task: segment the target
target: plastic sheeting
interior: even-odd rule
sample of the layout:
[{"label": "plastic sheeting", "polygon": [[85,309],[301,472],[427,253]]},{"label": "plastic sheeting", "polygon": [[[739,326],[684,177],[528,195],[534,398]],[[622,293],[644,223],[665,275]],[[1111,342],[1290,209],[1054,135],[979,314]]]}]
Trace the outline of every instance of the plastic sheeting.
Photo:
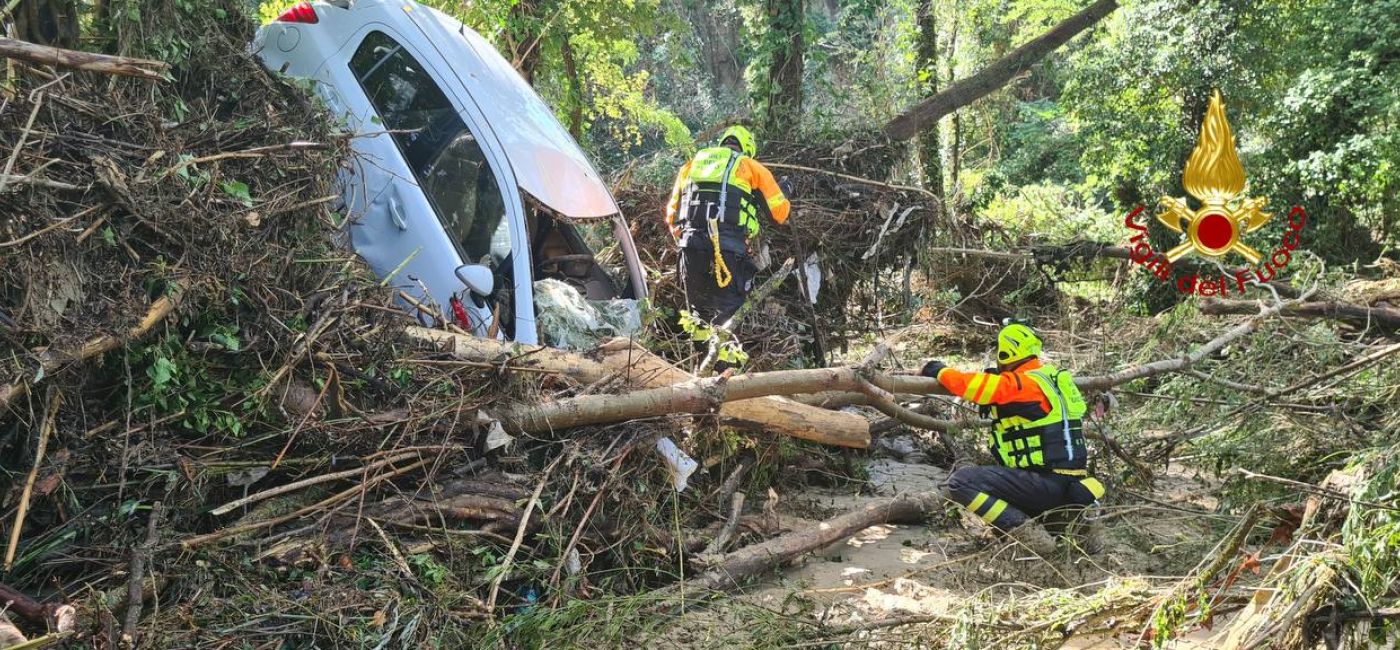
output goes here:
[{"label": "plastic sheeting", "polygon": [[591,301],[584,299],[578,290],[565,282],[553,279],[544,279],[534,283],[537,328],[547,345],[565,350],[582,351],[594,348],[601,342],[614,337],[629,337],[641,330],[641,313],[637,301],[625,299]]}]

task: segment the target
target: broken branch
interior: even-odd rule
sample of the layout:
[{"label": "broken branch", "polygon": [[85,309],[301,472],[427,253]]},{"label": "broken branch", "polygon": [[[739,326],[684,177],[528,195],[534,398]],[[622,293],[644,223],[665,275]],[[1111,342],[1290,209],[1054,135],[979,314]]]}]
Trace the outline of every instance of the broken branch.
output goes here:
[{"label": "broken branch", "polygon": [[[1295,318],[1323,318],[1341,321],[1363,327],[1376,327],[1389,331],[1400,330],[1400,309],[1383,307],[1371,307],[1359,304],[1330,300],[1289,304],[1280,311],[1281,316]],[[1219,315],[1252,313],[1257,307],[1252,301],[1217,299],[1204,299],[1201,304],[1201,313],[1211,315]]]},{"label": "broken branch", "polygon": [[0,37],[0,56],[32,63],[120,76],[127,76],[159,81],[164,79],[170,65],[161,61],[91,53],[35,44],[20,40]]},{"label": "broken branch", "polygon": [[[46,350],[39,354],[40,368],[37,377],[48,377],[67,364],[88,360],[119,347],[127,342],[145,335],[173,311],[179,301],[179,293],[162,297],[154,302],[144,317],[124,334],[109,334],[96,337],[76,349],[66,350]],[[26,394],[35,380],[22,380],[14,383],[0,385],[0,411],[8,408],[17,399]]]},{"label": "broken branch", "polygon": [[27,476],[16,512],[4,561],[4,568],[7,572],[12,569],[22,530],[29,507],[35,481],[44,458],[47,445],[55,425],[58,410],[62,402],[61,392],[53,391],[41,426],[33,464]]},{"label": "broken branch", "polygon": [[745,579],[788,562],[802,554],[828,546],[871,526],[886,523],[921,521],[941,507],[946,500],[937,492],[922,492],[902,495],[869,503],[856,509],[827,520],[814,527],[785,534],[762,543],[749,546],[729,554],[718,560],[710,570],[683,583],[678,583],[660,591],[664,595],[701,590],[723,590],[735,588]]}]

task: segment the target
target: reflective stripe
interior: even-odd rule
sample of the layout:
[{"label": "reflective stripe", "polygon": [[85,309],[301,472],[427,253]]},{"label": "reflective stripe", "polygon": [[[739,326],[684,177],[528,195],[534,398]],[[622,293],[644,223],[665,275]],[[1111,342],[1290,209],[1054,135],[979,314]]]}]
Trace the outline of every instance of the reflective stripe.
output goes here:
[{"label": "reflective stripe", "polygon": [[786,197],[779,195],[780,196],[770,197],[767,199],[767,203],[770,209],[776,207],[786,201],[787,201]]},{"label": "reflective stripe", "polygon": [[978,493],[978,494],[967,507],[975,513],[988,499],[989,495],[985,493]]},{"label": "reflective stripe", "polygon": [[967,401],[971,401],[975,402],[975,398],[986,381],[987,375],[979,374],[974,375],[967,388],[961,397]]},{"label": "reflective stripe", "polygon": [[982,390],[977,396],[976,403],[981,404],[988,402],[994,394],[1001,380],[1000,375],[988,375]]},{"label": "reflective stripe", "polygon": [[1088,476],[1088,470],[1058,469],[1053,469],[1052,471],[1057,474],[1072,476]]},{"label": "reflective stripe", "polygon": [[1105,486],[1096,478],[1091,477],[1080,480],[1080,484],[1090,491],[1096,500],[1102,498],[1106,491]]},{"label": "reflective stripe", "polygon": [[1007,506],[1007,502],[998,499],[986,513],[982,515],[980,515],[983,520],[990,524],[994,523],[996,519],[1000,516]]}]

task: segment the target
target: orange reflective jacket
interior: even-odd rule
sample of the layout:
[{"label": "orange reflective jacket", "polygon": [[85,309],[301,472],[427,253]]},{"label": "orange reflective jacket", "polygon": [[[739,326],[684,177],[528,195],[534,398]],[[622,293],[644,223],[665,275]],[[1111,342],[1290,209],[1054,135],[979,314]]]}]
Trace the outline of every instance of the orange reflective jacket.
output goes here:
[{"label": "orange reflective jacket", "polygon": [[945,367],[938,375],[938,380],[951,394],[978,405],[1008,405],[1018,403],[1028,403],[1038,405],[1047,413],[1050,408],[1049,401],[1039,385],[1026,374],[1042,367],[1040,359],[1032,358],[1015,369],[997,374],[981,372],[964,372]]},{"label": "orange reflective jacket", "polygon": [[[696,160],[689,160],[678,172],[666,209],[664,218],[673,236],[680,238],[681,226],[678,219],[682,194],[692,181],[705,181],[728,182],[743,191],[753,193],[756,199],[761,199],[774,221],[779,224],[784,224],[789,215],[791,204],[780,188],[772,172],[756,160],[742,154],[728,179],[714,178],[694,179],[691,172]],[[757,232],[755,228],[750,231],[750,237]],[[698,157],[710,150],[701,150]]]},{"label": "orange reflective jacket", "polygon": [[1033,357],[1015,368],[997,373],[966,373],[950,368],[941,369],[938,376],[940,383],[954,395],[977,404],[990,407],[990,414],[995,424],[989,447],[994,456],[1005,466],[1036,470],[1047,470],[1074,475],[1083,475],[1088,458],[1082,431],[1086,405],[1070,374],[1045,364]]}]

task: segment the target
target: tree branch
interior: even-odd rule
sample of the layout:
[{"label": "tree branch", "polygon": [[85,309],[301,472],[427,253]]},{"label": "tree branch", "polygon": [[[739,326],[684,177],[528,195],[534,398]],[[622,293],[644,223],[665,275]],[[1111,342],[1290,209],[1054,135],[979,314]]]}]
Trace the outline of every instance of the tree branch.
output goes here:
[{"label": "tree branch", "polygon": [[1081,32],[1092,26],[1116,9],[1119,4],[1114,0],[1097,0],[1093,4],[1036,38],[970,76],[953,83],[945,90],[926,99],[890,121],[884,128],[886,135],[895,140],[904,140],[914,137],[925,126],[1003,87],[1019,74],[1023,72]]},{"label": "tree branch", "polygon": [[164,79],[169,66],[166,62],[83,52],[36,44],[25,41],[0,37],[0,56],[32,63],[120,76],[127,76],[159,81]]},{"label": "tree branch", "polygon": [[[1400,331],[1400,309],[1383,307],[1371,307],[1359,304],[1330,300],[1326,301],[1303,302],[1288,305],[1280,312],[1284,317],[1307,318],[1324,318],[1346,322],[1363,327],[1374,327],[1391,332]],[[1201,313],[1211,315],[1218,315],[1250,313],[1256,307],[1252,301],[1217,299],[1212,298],[1201,301]]]}]

